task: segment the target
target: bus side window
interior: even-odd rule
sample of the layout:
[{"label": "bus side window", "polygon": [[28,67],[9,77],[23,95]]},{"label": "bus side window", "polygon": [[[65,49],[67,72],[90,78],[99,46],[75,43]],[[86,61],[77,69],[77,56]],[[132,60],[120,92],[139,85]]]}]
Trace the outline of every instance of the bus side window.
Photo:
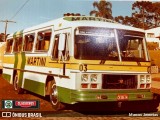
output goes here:
[{"label": "bus side window", "polygon": [[6,49],[6,53],[11,53],[12,49],[13,41],[13,39],[9,39],[8,41],[7,39]]},{"label": "bus side window", "polygon": [[51,30],[45,30],[47,31],[38,32],[38,36],[36,44],[36,50],[43,51],[48,51],[50,43],[51,35]]},{"label": "bus side window", "polygon": [[13,52],[20,52],[22,48],[22,37],[17,37],[16,39],[15,37],[14,43]]},{"label": "bus side window", "polygon": [[[58,59],[59,52],[58,49],[59,42],[60,34],[57,34],[56,36],[55,34],[54,43],[52,55],[53,60],[54,59]],[[65,39],[66,37],[65,42],[65,47],[63,51],[61,51],[64,58],[64,60],[68,60],[69,58],[69,48],[68,41],[70,38],[70,34],[69,33],[65,33]]]},{"label": "bus side window", "polygon": [[23,47],[23,51],[32,51],[33,45],[34,40],[35,36],[34,34],[27,34],[29,35],[25,35],[24,40]]},{"label": "bus side window", "polygon": [[59,39],[59,35],[55,35],[54,42],[54,44],[52,56],[54,59],[58,59],[58,47]]}]

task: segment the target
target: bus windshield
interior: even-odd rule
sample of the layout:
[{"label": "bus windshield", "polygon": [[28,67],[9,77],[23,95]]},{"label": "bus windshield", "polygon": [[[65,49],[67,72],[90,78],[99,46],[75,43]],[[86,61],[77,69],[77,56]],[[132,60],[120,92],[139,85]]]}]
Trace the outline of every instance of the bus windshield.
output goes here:
[{"label": "bus windshield", "polygon": [[120,54],[123,61],[145,61],[145,54],[143,40],[144,42],[144,36],[143,36],[140,34],[139,33],[135,34],[136,33],[132,31],[118,30],[119,48],[120,46]]},{"label": "bus windshield", "polygon": [[75,34],[75,58],[78,59],[95,60],[104,60],[111,59],[118,60],[118,55],[112,56],[109,55],[114,51],[117,53],[116,41],[113,29],[99,28],[84,27],[80,27],[76,29]]},{"label": "bus windshield", "polygon": [[[123,30],[117,30],[117,36],[118,40],[116,42],[116,36],[114,32],[114,29],[106,28],[86,27],[77,27],[75,31],[75,44],[74,42],[75,50],[74,56],[76,59],[87,60],[113,60],[117,61],[120,60],[120,56],[122,61],[146,61],[144,45],[144,34],[138,32]],[[118,51],[119,48],[119,53]]]}]

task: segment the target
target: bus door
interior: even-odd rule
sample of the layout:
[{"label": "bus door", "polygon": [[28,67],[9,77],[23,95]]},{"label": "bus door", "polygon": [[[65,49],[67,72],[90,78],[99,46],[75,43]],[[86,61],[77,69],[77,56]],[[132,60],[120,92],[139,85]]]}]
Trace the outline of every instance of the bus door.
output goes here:
[{"label": "bus door", "polygon": [[60,65],[59,70],[60,68],[60,73],[58,74],[62,75],[65,75],[65,71],[66,61],[70,60],[69,59],[69,55],[70,53],[68,52],[72,50],[68,50],[71,49],[71,28],[69,29],[65,29],[58,31],[55,32],[54,41],[53,49],[52,54],[52,59],[58,61],[59,65]]}]

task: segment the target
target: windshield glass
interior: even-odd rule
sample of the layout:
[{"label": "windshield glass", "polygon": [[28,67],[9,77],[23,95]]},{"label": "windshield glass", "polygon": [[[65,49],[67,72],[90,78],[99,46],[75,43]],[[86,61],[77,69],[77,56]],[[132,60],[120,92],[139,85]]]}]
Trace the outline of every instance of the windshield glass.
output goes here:
[{"label": "windshield glass", "polygon": [[94,60],[118,60],[118,56],[117,55],[113,56],[113,55],[111,57],[111,53],[113,54],[113,52],[118,53],[117,50],[115,37],[113,29],[103,28],[96,28],[84,27],[80,27],[76,29],[75,34],[75,58],[77,59]]},{"label": "windshield glass", "polygon": [[[125,30],[117,30],[117,36],[118,40],[116,43],[116,36],[114,32],[114,29],[106,28],[86,27],[79,27],[75,29],[75,41],[74,45],[75,49],[74,55],[76,59],[87,60],[114,60],[118,61],[120,60],[119,57],[121,57],[122,61],[145,61],[145,55],[143,42],[144,40],[144,33],[137,32]],[[119,51],[118,53],[118,49],[119,47]],[[118,43],[119,45],[116,44]]]},{"label": "windshield glass", "polygon": [[144,47],[143,40],[144,42],[144,37],[142,33],[140,33],[142,34],[138,33],[132,31],[118,30],[118,37],[119,41],[120,53],[122,60],[123,61],[145,61],[145,56]]}]

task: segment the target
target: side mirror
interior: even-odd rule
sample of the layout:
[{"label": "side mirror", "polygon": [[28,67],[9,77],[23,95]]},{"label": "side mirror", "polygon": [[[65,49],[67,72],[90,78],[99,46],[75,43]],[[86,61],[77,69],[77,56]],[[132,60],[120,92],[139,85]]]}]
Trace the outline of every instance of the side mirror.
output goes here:
[{"label": "side mirror", "polygon": [[65,47],[65,34],[60,34],[59,42],[58,49],[59,51],[63,51]]}]

